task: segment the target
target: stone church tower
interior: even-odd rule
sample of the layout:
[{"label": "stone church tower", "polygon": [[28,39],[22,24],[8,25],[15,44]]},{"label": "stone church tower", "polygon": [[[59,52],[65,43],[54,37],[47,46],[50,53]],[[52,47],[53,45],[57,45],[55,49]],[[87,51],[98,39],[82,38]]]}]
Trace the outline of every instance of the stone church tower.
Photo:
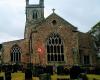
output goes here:
[{"label": "stone church tower", "polygon": [[[40,0],[39,3],[39,4],[30,5],[29,2],[29,0],[26,0],[26,21],[25,34],[25,38],[28,38],[30,34],[29,31],[29,27],[31,23],[32,27],[34,26],[34,27],[43,20],[44,20],[44,0]],[[31,29],[30,28],[30,30],[31,30]]]},{"label": "stone church tower", "polygon": [[46,18],[44,18],[44,0],[40,0],[39,3],[40,4],[29,4],[29,0],[26,0],[26,22],[24,35],[24,39],[7,42],[2,43],[3,47],[2,52],[2,59],[4,64],[15,64],[15,63],[23,65],[30,63],[44,65],[58,65],[56,66],[62,65],[66,65],[71,66],[76,64],[81,65],[96,65],[96,57],[95,50],[93,46],[93,41],[92,36],[91,36],[87,33],[83,33],[78,31],[76,27],[71,24],[70,23],[59,16],[54,12]]}]

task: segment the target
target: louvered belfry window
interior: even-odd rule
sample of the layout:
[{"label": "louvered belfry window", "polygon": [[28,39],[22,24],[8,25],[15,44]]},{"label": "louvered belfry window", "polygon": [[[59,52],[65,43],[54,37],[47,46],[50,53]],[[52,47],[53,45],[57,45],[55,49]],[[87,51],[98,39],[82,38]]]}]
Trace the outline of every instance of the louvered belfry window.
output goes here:
[{"label": "louvered belfry window", "polygon": [[48,62],[52,62],[52,61],[56,62],[60,62],[64,61],[64,51],[63,42],[59,35],[56,33],[54,33],[50,35],[47,41],[47,56]]},{"label": "louvered belfry window", "polygon": [[37,19],[38,17],[38,11],[34,10],[33,13],[33,19]]}]

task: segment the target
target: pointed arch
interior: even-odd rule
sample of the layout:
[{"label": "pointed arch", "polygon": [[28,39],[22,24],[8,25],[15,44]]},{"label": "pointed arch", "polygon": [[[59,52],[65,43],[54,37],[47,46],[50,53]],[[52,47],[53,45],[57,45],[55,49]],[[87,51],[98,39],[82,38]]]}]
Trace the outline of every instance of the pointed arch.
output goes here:
[{"label": "pointed arch", "polygon": [[38,11],[36,10],[33,11],[33,17],[32,15],[33,19],[37,19],[38,17]]},{"label": "pointed arch", "polygon": [[53,33],[48,37],[47,42],[47,58],[48,62],[53,62],[51,61],[58,62],[63,62],[64,60],[64,50],[63,41],[59,35],[60,34],[54,33]]},{"label": "pointed arch", "polygon": [[21,48],[16,44],[12,46],[11,51],[11,62],[18,63],[22,62],[21,61]]}]

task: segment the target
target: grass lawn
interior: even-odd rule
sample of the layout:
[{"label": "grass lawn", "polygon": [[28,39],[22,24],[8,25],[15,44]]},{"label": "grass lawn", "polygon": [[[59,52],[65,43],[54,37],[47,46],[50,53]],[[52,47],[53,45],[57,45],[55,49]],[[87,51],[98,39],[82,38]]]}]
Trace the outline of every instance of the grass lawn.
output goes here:
[{"label": "grass lawn", "polygon": [[[13,73],[12,76],[12,80],[25,80],[25,76],[24,78],[25,74],[20,72],[19,72],[17,73]],[[39,80],[39,78],[35,77],[33,77],[33,80]]]},{"label": "grass lawn", "polygon": [[93,80],[93,78],[98,79],[96,80],[100,80],[100,75],[97,75],[89,74],[87,75],[89,79],[89,80]]},{"label": "grass lawn", "polygon": [[[89,74],[87,75],[88,79],[89,80],[93,80],[94,78],[98,80],[100,80],[100,75]],[[62,79],[63,78],[67,79],[65,78],[70,78],[70,76],[68,74],[67,76],[65,75],[62,76],[58,75],[60,76],[54,75],[52,76],[51,77],[52,80],[57,80],[57,78]]]},{"label": "grass lawn", "polygon": [[[25,74],[21,72],[16,72],[18,73],[12,73],[11,76],[12,76],[12,80],[25,80],[25,76],[24,78]],[[33,77],[33,80],[39,80],[39,78],[37,77]],[[2,72],[1,71],[0,76],[4,76],[4,73]]]},{"label": "grass lawn", "polygon": [[70,78],[70,76],[69,75],[65,76],[67,75],[59,75],[59,76],[56,74],[55,74],[51,76],[51,80],[57,80],[57,78],[61,79],[64,78],[62,79]]},{"label": "grass lawn", "polygon": [[[26,80],[24,78],[25,74],[20,72],[16,72],[18,73],[13,73],[11,74],[12,78],[12,80]],[[52,75],[51,78],[51,80],[56,80],[58,78],[70,78],[70,76],[69,75],[65,76],[67,75],[61,75],[63,76],[59,75],[59,76],[55,74],[56,75]],[[89,80],[93,80],[94,78],[100,80],[100,75],[89,74],[87,75]],[[39,78],[35,77],[33,77],[33,80],[39,80]],[[0,73],[0,76],[4,76],[4,73]]]},{"label": "grass lawn", "polygon": [[0,72],[0,77],[1,77],[5,74],[3,72]]},{"label": "grass lawn", "polygon": [[13,73],[11,74],[12,78],[12,80],[26,80],[24,78],[25,74],[20,72],[16,73]]}]

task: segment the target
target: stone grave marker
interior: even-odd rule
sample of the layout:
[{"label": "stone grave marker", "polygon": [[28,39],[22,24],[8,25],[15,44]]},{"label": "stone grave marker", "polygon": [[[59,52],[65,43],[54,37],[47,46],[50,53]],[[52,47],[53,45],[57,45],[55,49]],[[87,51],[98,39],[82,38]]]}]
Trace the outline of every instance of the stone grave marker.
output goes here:
[{"label": "stone grave marker", "polygon": [[81,72],[81,68],[78,66],[72,66],[70,70],[70,78],[73,79],[78,79]]},{"label": "stone grave marker", "polygon": [[26,69],[25,72],[25,80],[32,80],[32,71],[30,69]]},{"label": "stone grave marker", "polygon": [[4,80],[11,80],[11,72],[7,71],[6,70]]}]

